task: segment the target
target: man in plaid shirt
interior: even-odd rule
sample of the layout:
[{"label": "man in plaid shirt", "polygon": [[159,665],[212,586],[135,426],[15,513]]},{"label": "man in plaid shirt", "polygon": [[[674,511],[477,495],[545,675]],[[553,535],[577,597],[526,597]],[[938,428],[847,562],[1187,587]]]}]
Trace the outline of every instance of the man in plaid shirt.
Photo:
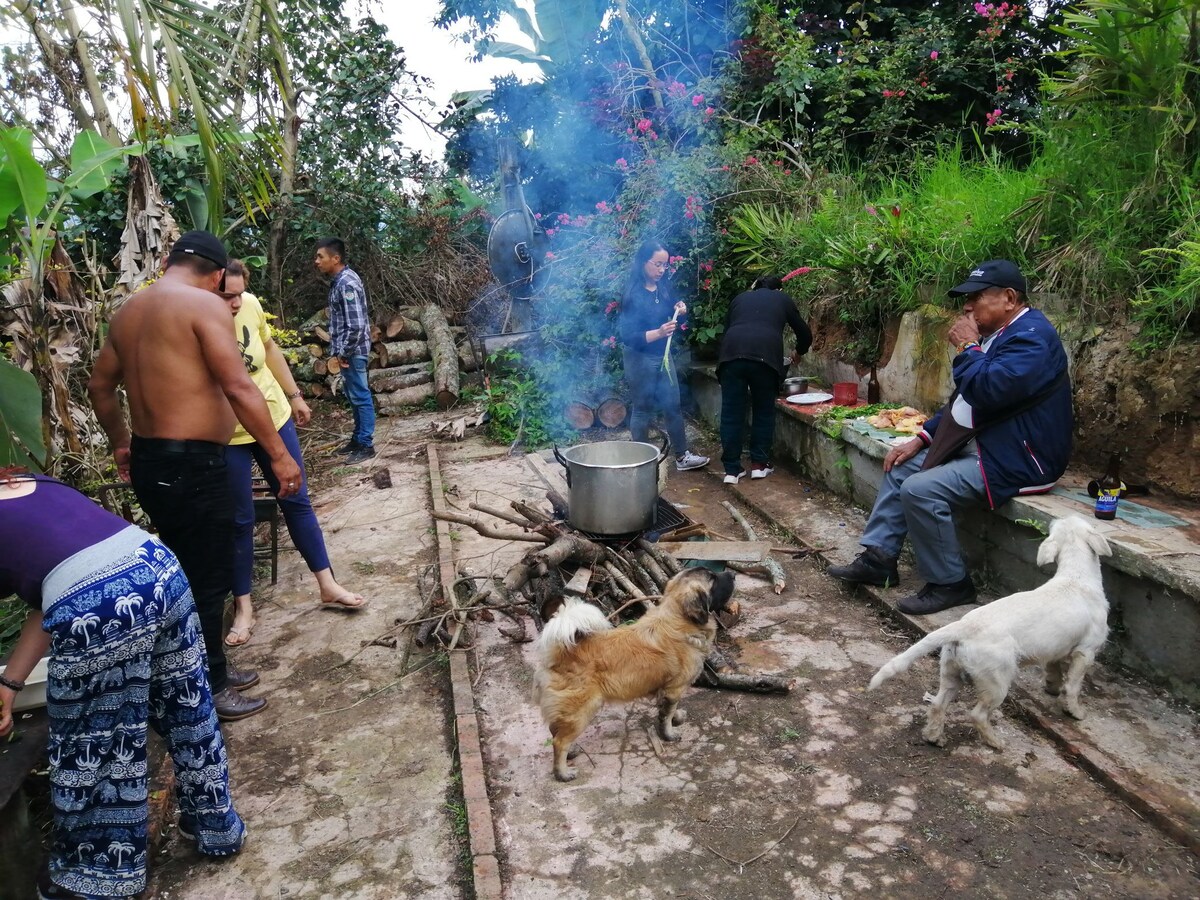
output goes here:
[{"label": "man in plaid shirt", "polygon": [[343,384],[354,413],[354,431],[348,443],[336,452],[346,455],[348,463],[359,462],[374,456],[373,439],[375,411],[367,380],[367,367],[370,339],[365,291],[360,276],[345,264],[346,248],[341,239],[331,237],[318,241],[315,259],[316,269],[332,279],[328,295],[331,353],[342,362]]}]

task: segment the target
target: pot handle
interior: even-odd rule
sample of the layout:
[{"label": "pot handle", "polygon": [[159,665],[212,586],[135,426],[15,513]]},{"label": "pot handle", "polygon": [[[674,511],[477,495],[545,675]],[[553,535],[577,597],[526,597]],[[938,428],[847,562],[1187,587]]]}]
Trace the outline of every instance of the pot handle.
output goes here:
[{"label": "pot handle", "polygon": [[565,479],[569,489],[571,486],[571,471],[567,461],[562,455],[556,445],[553,446],[553,452],[555,459],[562,465],[565,470]]},{"label": "pot handle", "polygon": [[665,438],[660,452],[655,463],[657,464],[661,463],[667,457],[669,450],[669,437]]}]

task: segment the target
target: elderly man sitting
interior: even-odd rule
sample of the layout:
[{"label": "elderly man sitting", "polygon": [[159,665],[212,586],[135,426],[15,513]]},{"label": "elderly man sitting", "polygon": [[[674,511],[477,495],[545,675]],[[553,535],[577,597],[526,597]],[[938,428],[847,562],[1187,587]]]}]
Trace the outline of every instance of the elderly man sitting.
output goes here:
[{"label": "elderly man sitting", "polygon": [[947,337],[956,350],[953,366],[954,391],[945,406],[929,420],[918,437],[890,451],[884,461],[885,476],[860,543],[865,549],[850,565],[829,567],[830,575],[849,582],[889,586],[898,584],[897,558],[906,535],[911,539],[919,573],[926,583],[916,594],[899,601],[900,611],[921,616],[975,601],[976,592],[962,556],[951,508],[983,504],[992,510],[1018,494],[1047,493],[1064,472],[1071,452],[1073,417],[1067,358],[1056,330],[1041,312],[1026,305],[1027,282],[1017,266],[1005,259],[980,263],[949,295],[963,298],[962,315],[952,324]]}]

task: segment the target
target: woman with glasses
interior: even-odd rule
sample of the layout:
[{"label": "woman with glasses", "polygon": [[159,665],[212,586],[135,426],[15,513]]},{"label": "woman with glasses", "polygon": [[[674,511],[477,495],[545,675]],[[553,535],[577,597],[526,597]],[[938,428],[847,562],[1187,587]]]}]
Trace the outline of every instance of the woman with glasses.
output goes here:
[{"label": "woman with glasses", "polygon": [[[228,301],[234,321],[235,336],[251,378],[264,394],[281,438],[304,473],[304,466],[296,428],[308,424],[312,411],[301,395],[283,353],[272,338],[266,316],[257,297],[246,291],[249,271],[241,260],[230,260],[221,296]],[[261,447],[239,425],[226,452],[226,460],[235,495],[235,617],[225,643],[234,647],[249,641],[256,623],[251,598],[254,512],[252,489],[252,463],[257,462],[272,492],[278,497],[278,487]],[[357,610],[366,605],[364,598],[343,588],[334,578],[320,527],[308,496],[306,475],[296,495],[277,500],[292,540],[317,580],[322,604],[332,609]]]}]

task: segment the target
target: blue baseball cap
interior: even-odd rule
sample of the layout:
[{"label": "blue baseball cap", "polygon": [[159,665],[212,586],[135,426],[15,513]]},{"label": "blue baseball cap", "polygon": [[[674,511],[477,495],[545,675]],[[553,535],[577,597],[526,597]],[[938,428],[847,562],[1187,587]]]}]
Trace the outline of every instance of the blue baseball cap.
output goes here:
[{"label": "blue baseball cap", "polygon": [[989,260],[978,265],[970,273],[965,281],[948,291],[948,295],[953,297],[971,294],[992,287],[1012,288],[1024,294],[1028,292],[1026,279],[1017,266],[1009,260]]}]

